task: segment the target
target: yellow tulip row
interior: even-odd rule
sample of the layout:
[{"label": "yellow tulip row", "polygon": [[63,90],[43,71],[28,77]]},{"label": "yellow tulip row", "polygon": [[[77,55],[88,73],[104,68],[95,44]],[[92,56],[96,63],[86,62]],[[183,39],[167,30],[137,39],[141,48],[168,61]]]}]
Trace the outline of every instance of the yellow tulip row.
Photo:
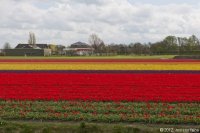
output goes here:
[{"label": "yellow tulip row", "polygon": [[190,64],[184,63],[185,64],[173,63],[149,63],[106,63],[74,63],[70,64],[60,63],[59,64],[53,63],[30,63],[32,64],[23,63],[17,64],[19,63],[0,63],[0,70],[200,70],[200,64],[195,64],[189,63]]}]

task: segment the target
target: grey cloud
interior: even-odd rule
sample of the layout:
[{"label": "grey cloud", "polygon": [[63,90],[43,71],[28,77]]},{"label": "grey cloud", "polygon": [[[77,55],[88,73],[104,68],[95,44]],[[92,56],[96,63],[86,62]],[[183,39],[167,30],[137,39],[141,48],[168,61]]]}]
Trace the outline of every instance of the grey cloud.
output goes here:
[{"label": "grey cloud", "polygon": [[40,42],[50,42],[67,44],[77,40],[78,41],[88,41],[88,36],[92,33],[97,33],[107,43],[116,42],[116,43],[136,41],[146,42],[159,40],[169,34],[180,35],[184,35],[195,34],[200,35],[198,29],[200,29],[200,10],[199,5],[180,4],[156,5],[141,3],[131,3],[127,0],[55,0],[42,0],[44,1],[36,0],[0,0],[0,40],[1,46],[4,42],[9,41],[14,44],[20,42],[26,42],[29,31],[35,32],[37,37]]}]

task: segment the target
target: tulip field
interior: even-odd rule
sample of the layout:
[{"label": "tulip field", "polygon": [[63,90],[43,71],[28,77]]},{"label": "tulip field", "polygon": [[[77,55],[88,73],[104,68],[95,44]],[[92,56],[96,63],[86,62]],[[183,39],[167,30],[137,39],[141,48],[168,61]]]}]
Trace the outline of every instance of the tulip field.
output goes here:
[{"label": "tulip field", "polygon": [[72,121],[105,122],[133,122],[156,123],[181,124],[200,124],[200,60],[154,59],[0,59],[0,118],[8,120],[51,120]]}]

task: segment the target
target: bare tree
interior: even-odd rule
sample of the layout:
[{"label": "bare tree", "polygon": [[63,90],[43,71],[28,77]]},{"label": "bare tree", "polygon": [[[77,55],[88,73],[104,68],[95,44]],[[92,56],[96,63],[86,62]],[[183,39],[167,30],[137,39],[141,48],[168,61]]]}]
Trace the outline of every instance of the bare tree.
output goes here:
[{"label": "bare tree", "polygon": [[29,32],[29,37],[28,44],[29,44],[35,47],[36,45],[36,38],[34,33],[33,32]]},{"label": "bare tree", "polygon": [[11,47],[9,43],[7,42],[6,42],[3,47],[3,49],[11,49]]},{"label": "bare tree", "polygon": [[95,34],[91,34],[89,37],[89,44],[94,48],[94,52],[98,54],[100,53],[102,44],[103,44],[103,41],[98,37],[99,36]]}]

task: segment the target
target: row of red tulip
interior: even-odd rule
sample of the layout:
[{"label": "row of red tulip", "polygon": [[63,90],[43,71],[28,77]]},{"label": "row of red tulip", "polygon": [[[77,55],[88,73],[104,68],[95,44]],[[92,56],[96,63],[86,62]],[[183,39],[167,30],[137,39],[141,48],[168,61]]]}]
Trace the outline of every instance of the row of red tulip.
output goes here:
[{"label": "row of red tulip", "polygon": [[0,73],[0,99],[30,100],[36,100],[40,99],[45,100],[81,100],[104,101],[153,101],[176,102],[182,101],[187,102],[200,102],[200,74],[185,74],[187,73],[179,74],[172,74],[166,73],[158,74],[151,73],[147,74],[121,73],[119,74],[115,73],[111,74],[107,73],[78,73],[38,73]]}]

